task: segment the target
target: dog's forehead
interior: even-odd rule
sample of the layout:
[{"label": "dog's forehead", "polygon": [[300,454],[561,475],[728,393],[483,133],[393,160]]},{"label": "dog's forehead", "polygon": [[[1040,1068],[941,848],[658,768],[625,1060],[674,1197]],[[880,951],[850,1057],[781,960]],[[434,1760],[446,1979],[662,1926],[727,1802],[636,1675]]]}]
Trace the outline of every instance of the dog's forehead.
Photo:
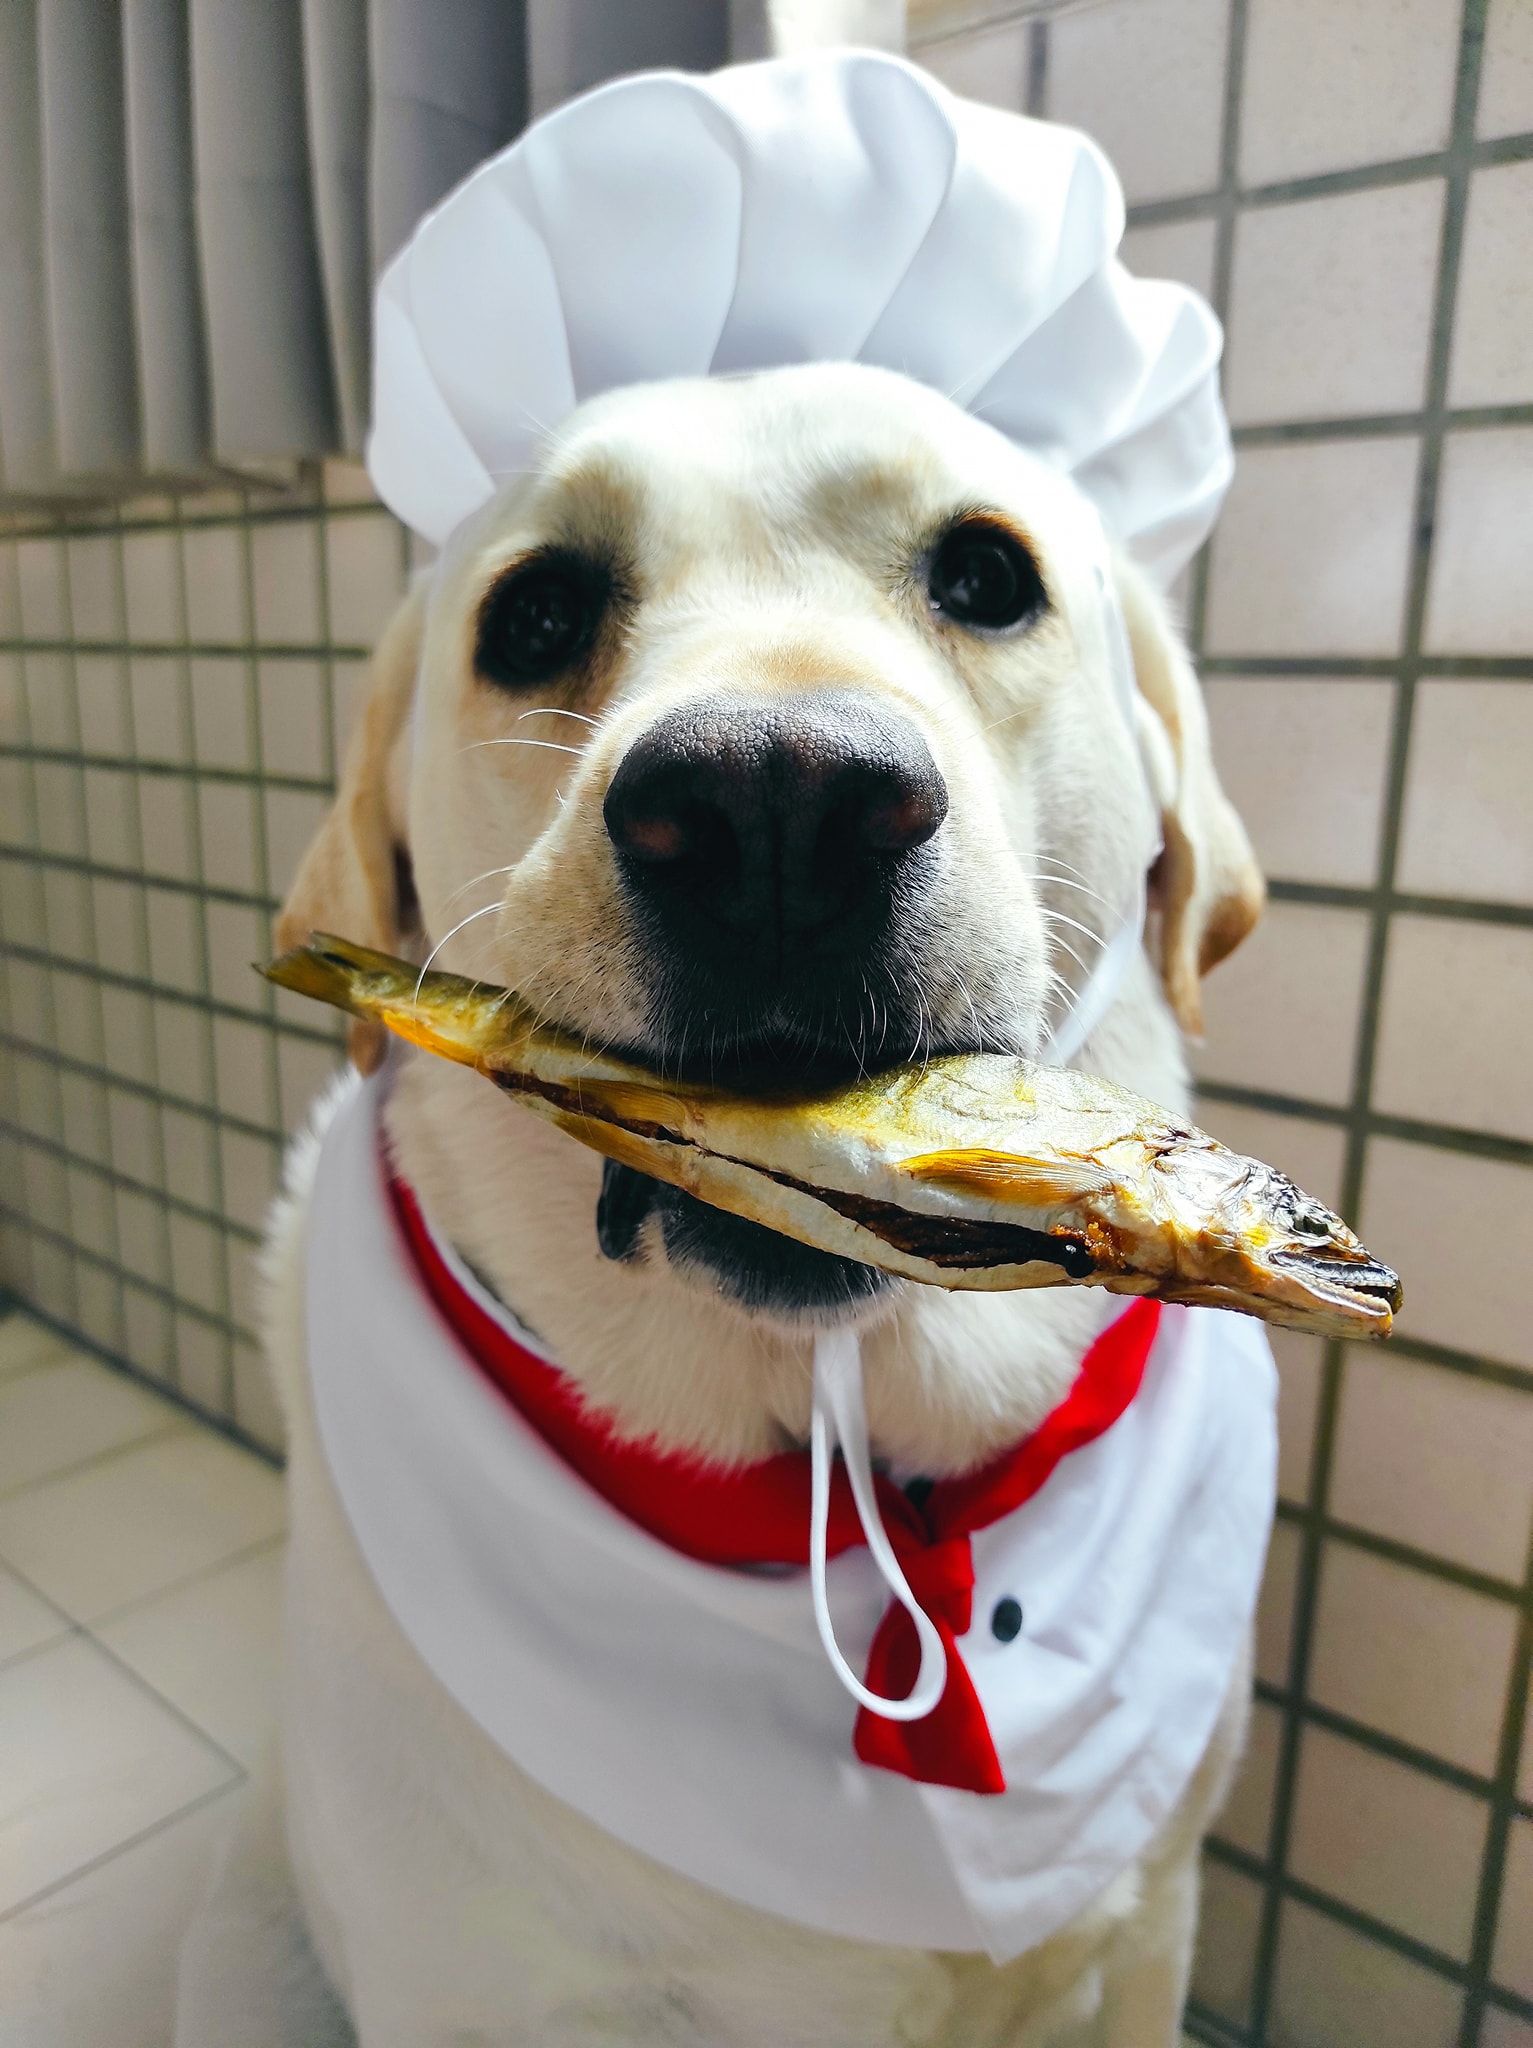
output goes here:
[{"label": "dog's forehead", "polygon": [[760,526],[817,522],[829,529],[858,515],[916,525],[971,506],[995,505],[1040,528],[1044,545],[1066,522],[1052,516],[1071,488],[1061,476],[937,392],[897,373],[850,364],[800,366],[743,376],[678,380],[617,390],[589,402],[574,413],[549,451],[536,494],[540,516],[645,529],[657,541],[680,528],[695,537],[744,518]]}]

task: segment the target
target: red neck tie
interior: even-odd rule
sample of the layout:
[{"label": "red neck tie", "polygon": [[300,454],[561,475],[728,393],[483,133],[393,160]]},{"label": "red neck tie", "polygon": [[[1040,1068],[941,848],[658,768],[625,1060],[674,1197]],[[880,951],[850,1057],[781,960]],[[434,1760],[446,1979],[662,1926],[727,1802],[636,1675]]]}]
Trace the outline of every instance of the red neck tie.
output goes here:
[{"label": "red neck tie", "polygon": [[[1138,1391],[1159,1322],[1160,1304],[1138,1299],[1094,1341],[1067,1396],[1031,1434],[973,1473],[933,1483],[919,1502],[882,1475],[876,1481],[878,1506],[893,1548],[916,1599],[939,1631],[947,1659],[947,1683],[934,1711],[918,1721],[896,1722],[862,1708],[856,1722],[855,1749],[862,1761],[925,1782],[993,1795],[1006,1785],[983,1710],[957,1643],[971,1626],[974,1579],[970,1534],[1015,1511],[1038,1492],[1063,1457],[1100,1436],[1121,1416]],[[431,1299],[471,1359],[565,1463],[609,1503],[660,1541],[699,1561],[726,1567],[807,1565],[810,1521],[810,1460],[807,1451],[787,1451],[745,1467],[726,1467],[620,1439],[606,1420],[588,1413],[565,1375],[522,1345],[468,1292],[446,1264],[408,1186],[394,1178],[389,1190],[406,1251]],[[909,1696],[919,1669],[919,1646],[914,1623],[897,1602],[888,1608],[873,1639],[865,1680],[868,1689],[892,1700]],[[844,1466],[832,1474],[827,1553],[834,1558],[865,1540]]]}]

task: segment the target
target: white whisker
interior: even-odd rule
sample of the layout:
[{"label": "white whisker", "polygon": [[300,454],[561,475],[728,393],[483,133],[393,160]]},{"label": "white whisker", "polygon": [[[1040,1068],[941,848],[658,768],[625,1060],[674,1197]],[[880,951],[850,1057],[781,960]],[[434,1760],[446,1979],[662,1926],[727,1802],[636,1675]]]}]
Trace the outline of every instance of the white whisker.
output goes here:
[{"label": "white whisker", "polygon": [[1087,975],[1089,971],[1078,953],[1065,941],[1056,937],[1054,942],[1074,961],[1083,975]]},{"label": "white whisker", "polygon": [[1108,900],[1103,894],[1086,883],[1070,880],[1062,876],[1039,873],[1024,876],[1023,879],[1035,885],[1049,888],[1060,887],[1086,894],[1094,900],[1105,905]]},{"label": "white whisker", "polygon": [[1071,918],[1049,906],[1041,906],[1044,917],[1052,922],[1062,924],[1076,931],[1100,947],[1105,947],[1106,941],[1096,932],[1077,920]]},{"label": "white whisker", "polygon": [[432,949],[420,971],[414,993],[414,999],[419,1000],[425,976],[445,945],[469,924],[484,916],[497,913],[502,906],[496,902],[475,911],[452,928]]},{"label": "white whisker", "polygon": [[450,905],[465,893],[483,882],[513,873],[516,864],[512,863],[485,871],[455,888],[445,900]]},{"label": "white whisker", "polygon": [[583,755],[583,749],[556,742],[533,738],[514,737],[506,736],[473,743],[459,752],[497,746],[519,746],[557,751],[579,758]]},{"label": "white whisker", "polygon": [[528,709],[518,715],[518,722],[534,716],[547,715],[559,716],[580,722],[594,729],[600,723],[597,719],[588,715],[558,707],[551,706]]}]

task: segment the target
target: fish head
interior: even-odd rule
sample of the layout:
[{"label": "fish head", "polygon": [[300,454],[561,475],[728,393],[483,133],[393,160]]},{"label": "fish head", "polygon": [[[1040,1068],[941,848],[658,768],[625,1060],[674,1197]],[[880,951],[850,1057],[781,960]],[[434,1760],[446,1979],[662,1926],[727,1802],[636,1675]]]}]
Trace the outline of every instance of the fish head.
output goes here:
[{"label": "fish head", "polygon": [[1342,1218],[1275,1168],[1212,1145],[1200,1162],[1222,1185],[1201,1190],[1205,1208],[1196,1231],[1192,1264],[1226,1305],[1260,1314],[1268,1321],[1339,1336],[1387,1336],[1402,1302],[1399,1274],[1373,1256]]}]

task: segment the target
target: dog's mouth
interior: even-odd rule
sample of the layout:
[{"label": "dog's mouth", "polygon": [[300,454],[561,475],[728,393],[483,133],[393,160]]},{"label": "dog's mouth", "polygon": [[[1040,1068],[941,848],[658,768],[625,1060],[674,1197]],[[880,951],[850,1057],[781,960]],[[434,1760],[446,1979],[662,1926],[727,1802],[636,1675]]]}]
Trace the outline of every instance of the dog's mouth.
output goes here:
[{"label": "dog's mouth", "polygon": [[[714,1208],[691,1195],[611,1159],[605,1165],[596,1218],[597,1243],[604,1256],[618,1263],[635,1262],[658,1242],[671,1269],[695,1278],[745,1311],[777,1320],[822,1325],[852,1318],[898,1284],[891,1276],[865,1264],[802,1244],[764,1226]],[[786,1034],[763,1034],[723,1051],[713,1046],[684,1047],[663,1062],[666,1073],[678,1079],[707,1081],[743,1095],[773,1093],[785,1087],[829,1091],[883,1065],[904,1064],[905,1045],[881,1061],[874,1048],[850,1040],[823,1040]],[[917,1044],[916,1057],[926,1059],[977,1049],[931,1039]],[[653,1053],[645,1053],[645,1063],[658,1064]]]},{"label": "dog's mouth", "polygon": [[839,1321],[860,1310],[895,1283],[875,1268],[798,1243],[761,1225],[713,1208],[687,1193],[615,1161],[605,1163],[596,1219],[598,1245],[605,1256],[622,1264],[639,1258],[646,1248],[647,1225],[656,1225],[667,1262],[679,1273],[694,1275],[746,1312],[783,1320],[822,1323]]}]

